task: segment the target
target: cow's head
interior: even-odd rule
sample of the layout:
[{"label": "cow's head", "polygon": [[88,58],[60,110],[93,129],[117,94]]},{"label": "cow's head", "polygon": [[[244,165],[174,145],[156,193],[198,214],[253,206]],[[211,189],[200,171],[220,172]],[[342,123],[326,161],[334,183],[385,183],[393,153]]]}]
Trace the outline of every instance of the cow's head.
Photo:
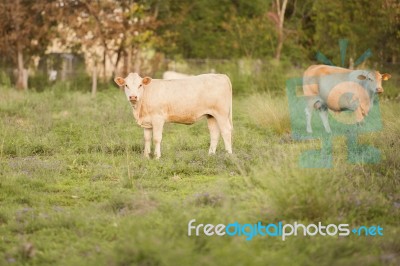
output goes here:
[{"label": "cow's head", "polygon": [[143,86],[148,84],[152,81],[150,77],[146,77],[142,78],[136,73],[129,73],[127,77],[125,79],[121,77],[116,77],[114,80],[116,84],[124,88],[125,93],[128,100],[133,104],[134,104],[141,99],[143,92]]},{"label": "cow's head", "polygon": [[357,73],[357,78],[360,84],[369,92],[373,94],[376,93],[383,93],[384,91],[382,85],[382,80],[386,81],[386,80],[390,79],[391,75],[389,74],[381,74],[377,71],[362,71],[362,73],[358,74]]}]

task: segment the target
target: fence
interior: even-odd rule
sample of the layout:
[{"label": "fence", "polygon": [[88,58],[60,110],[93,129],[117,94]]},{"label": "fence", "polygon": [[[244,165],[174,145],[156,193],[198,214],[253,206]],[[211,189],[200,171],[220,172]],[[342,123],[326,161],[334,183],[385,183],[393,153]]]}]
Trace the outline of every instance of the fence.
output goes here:
[{"label": "fence", "polygon": [[[285,83],[288,78],[301,77],[308,65],[295,64],[283,61],[279,63],[274,60],[248,59],[183,59],[179,60],[165,59],[160,56],[142,62],[140,74],[145,75],[149,75],[155,78],[161,78],[163,73],[168,70],[194,75],[205,73],[222,73],[226,74],[231,78],[233,85],[235,94],[244,94],[256,92],[270,92],[274,94],[285,94]],[[85,71],[85,65],[83,57],[73,54],[59,53],[61,54],[51,54],[46,56],[40,60],[38,67],[30,77],[29,82],[29,87],[38,90],[44,89],[53,82],[68,82],[70,88],[78,90],[90,90],[91,79],[87,71]],[[399,95],[400,79],[400,64],[384,63],[377,66],[381,73],[387,72],[392,74],[392,78],[385,86],[385,95],[391,97],[396,97]],[[3,63],[0,79],[0,84],[7,84],[7,75],[12,84],[13,82],[12,68],[5,68]],[[49,73],[53,70],[57,71],[56,77],[52,82]],[[109,87],[108,81],[102,86],[105,88]]]}]

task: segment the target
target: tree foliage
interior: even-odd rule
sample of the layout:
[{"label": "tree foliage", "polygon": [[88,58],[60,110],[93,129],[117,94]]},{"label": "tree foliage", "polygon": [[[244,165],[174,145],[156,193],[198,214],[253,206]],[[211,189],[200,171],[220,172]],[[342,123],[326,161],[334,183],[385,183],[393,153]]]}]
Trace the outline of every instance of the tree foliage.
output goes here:
[{"label": "tree foliage", "polygon": [[313,11],[313,22],[315,26],[315,32],[313,37],[315,44],[314,49],[323,50],[328,56],[335,57],[338,61],[338,47],[337,43],[339,38],[346,38],[350,40],[349,55],[355,58],[369,48],[373,51],[375,60],[383,61],[390,60],[394,55],[399,53],[399,24],[400,6],[396,1],[386,0],[367,1],[369,0],[351,1],[342,0],[332,1],[327,1],[319,0],[314,2]]},{"label": "tree foliage", "polygon": [[[162,53],[167,57],[200,58],[243,58],[282,59],[296,65],[310,62],[317,51],[321,51],[335,62],[339,63],[339,53],[338,40],[344,38],[349,39],[348,55],[355,59],[369,48],[373,51],[373,62],[397,62],[400,48],[400,3],[396,0],[357,1],[337,0],[332,1],[320,0],[219,0],[95,0],[47,0],[41,1],[19,0],[12,1],[0,0],[0,55],[10,61],[20,74],[32,60],[32,56],[44,54],[51,40],[56,37],[63,41],[71,49],[80,51],[84,50],[98,53],[93,47],[103,46],[103,53],[97,56],[104,66],[104,73],[114,71],[122,60],[124,73],[131,69],[137,70],[141,67],[137,59],[145,46]],[[106,59],[113,62],[113,68],[106,70],[105,63]],[[16,82],[21,84],[19,74]]]},{"label": "tree foliage", "polygon": [[163,1],[160,18],[165,22],[164,26],[159,28],[157,32],[164,40],[158,48],[170,55],[180,55],[184,57],[205,58],[226,58],[239,57],[268,58],[275,57],[280,38],[283,38],[282,57],[294,62],[314,59],[315,52],[320,50],[332,57],[339,57],[338,39],[347,38],[350,42],[349,51],[350,56],[355,57],[369,48],[374,51],[375,60],[393,60],[399,52],[400,32],[400,4],[395,0],[381,0],[373,1],[363,0],[357,1],[337,0],[333,1],[317,0],[289,0],[286,7],[282,36],[279,30],[279,18],[277,10],[277,4],[284,4],[279,1],[246,1],[242,0],[228,1],[222,1],[202,0],[198,1],[180,0]]}]

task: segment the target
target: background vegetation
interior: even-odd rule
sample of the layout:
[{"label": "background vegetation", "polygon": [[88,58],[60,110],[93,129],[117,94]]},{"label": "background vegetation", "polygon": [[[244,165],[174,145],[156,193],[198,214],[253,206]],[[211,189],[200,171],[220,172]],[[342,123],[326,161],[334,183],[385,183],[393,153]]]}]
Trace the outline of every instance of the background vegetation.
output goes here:
[{"label": "background vegetation", "polygon": [[[236,65],[237,60],[261,60],[264,73],[274,72],[278,62],[283,62],[285,70],[292,68],[303,69],[316,61],[315,56],[317,52],[323,52],[335,65],[341,65],[338,43],[339,39],[349,39],[347,57],[344,66],[349,66],[349,60],[355,61],[369,48],[373,54],[363,66],[384,71],[398,71],[400,32],[400,5],[397,0],[355,1],[337,0],[333,1],[319,0],[261,0],[251,1],[241,0],[227,1],[201,0],[197,1],[181,0],[124,0],[120,1],[106,0],[99,1],[71,0],[29,1],[23,0],[11,1],[1,0],[0,7],[0,65],[12,78],[17,88],[25,88],[30,85],[23,82],[24,69],[31,69],[31,76],[37,75],[35,60],[43,57],[56,47],[65,52],[82,53],[90,63],[87,71],[91,75],[101,66],[100,75],[106,83],[116,73],[123,74],[132,71],[153,76],[171,66],[165,66],[164,58],[175,60],[191,59],[225,59]],[[224,72],[213,65],[204,71],[214,70]],[[76,87],[84,91],[88,87],[82,85]],[[250,69],[250,73],[258,75],[257,71]],[[265,90],[263,85],[258,89]],[[280,86],[273,89],[280,90]]]}]

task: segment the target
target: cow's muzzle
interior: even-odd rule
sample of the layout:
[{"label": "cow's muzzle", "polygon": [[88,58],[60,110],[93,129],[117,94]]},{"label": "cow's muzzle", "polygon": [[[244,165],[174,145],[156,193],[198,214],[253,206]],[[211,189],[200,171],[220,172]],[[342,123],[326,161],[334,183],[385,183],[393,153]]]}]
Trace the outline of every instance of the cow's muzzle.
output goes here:
[{"label": "cow's muzzle", "polygon": [[129,101],[134,102],[138,101],[137,100],[137,96],[129,96]]},{"label": "cow's muzzle", "polygon": [[378,93],[379,94],[384,92],[383,88],[376,88],[376,93]]}]

